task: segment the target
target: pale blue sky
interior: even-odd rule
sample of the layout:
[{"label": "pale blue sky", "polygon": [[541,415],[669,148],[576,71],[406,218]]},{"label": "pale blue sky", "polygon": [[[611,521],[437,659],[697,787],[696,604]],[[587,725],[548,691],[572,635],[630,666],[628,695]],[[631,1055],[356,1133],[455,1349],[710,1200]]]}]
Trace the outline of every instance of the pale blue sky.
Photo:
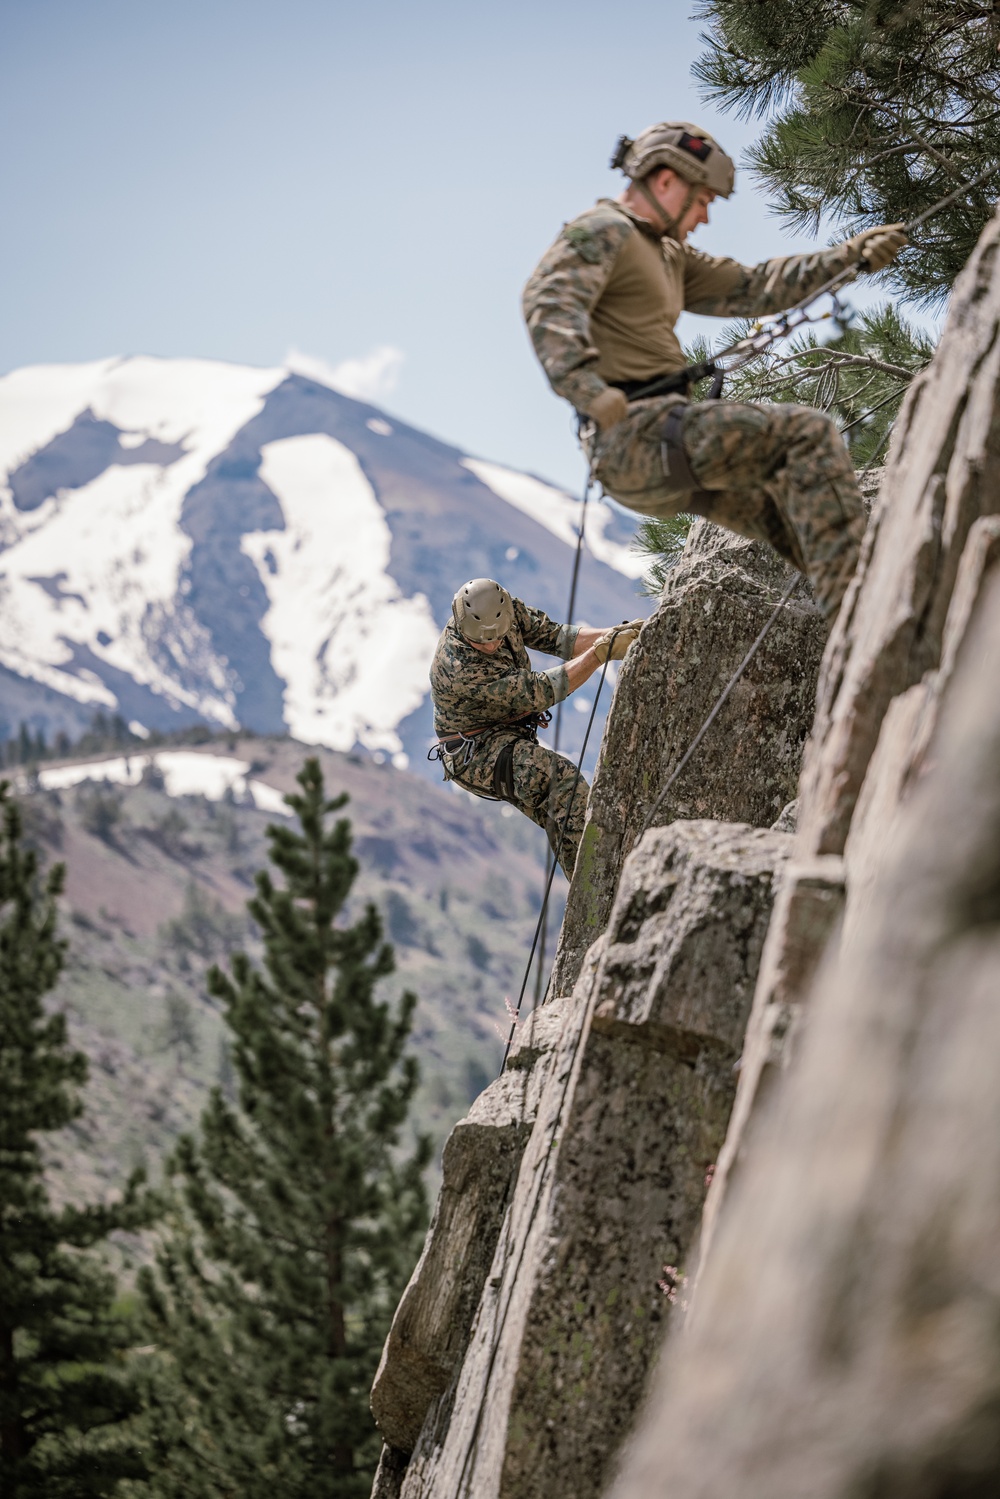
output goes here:
[{"label": "pale blue sky", "polygon": [[[117,353],[195,355],[270,366],[296,350],[336,365],[391,347],[404,356],[393,388],[380,394],[387,409],[470,451],[575,486],[581,474],[568,408],[549,393],[530,351],[519,315],[519,288],[562,222],[622,183],[606,166],[616,137],[662,118],[692,118],[717,133],[737,156],[755,129],[700,103],[689,69],[700,48],[693,0],[635,0],[625,9],[596,0],[343,4],[338,0],[0,0],[0,193],[6,225],[0,246],[0,371],[30,363],[95,359]],[[786,236],[746,177],[695,243],[751,261],[809,245]]]}]

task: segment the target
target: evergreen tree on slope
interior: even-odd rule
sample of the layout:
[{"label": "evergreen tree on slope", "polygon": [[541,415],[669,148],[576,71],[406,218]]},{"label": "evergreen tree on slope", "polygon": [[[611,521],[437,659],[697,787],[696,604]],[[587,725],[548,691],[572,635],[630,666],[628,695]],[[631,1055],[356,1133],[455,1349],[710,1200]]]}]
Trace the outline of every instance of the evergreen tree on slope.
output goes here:
[{"label": "evergreen tree on slope", "polygon": [[907,221],[992,165],[997,175],[925,224],[885,276],[888,284],[907,296],[930,302],[943,300],[993,212],[1000,182],[1000,12],[993,0],[706,0],[697,15],[708,20],[707,50],[694,69],[709,97],[741,114],[770,116],[768,126],[747,161],[791,225],[816,229],[823,217],[832,218],[838,235],[881,223]]},{"label": "evergreen tree on slope", "polygon": [[120,1205],[53,1209],[46,1190],[39,1136],[63,1128],[81,1113],[80,1089],[86,1078],[86,1058],[68,1045],[64,1017],[44,1012],[43,997],[55,983],[63,964],[64,946],[56,932],[56,899],[63,884],[63,866],[55,866],[41,883],[35,853],[22,847],[20,814],[6,783],[0,783],[0,1280],[0,1493],[7,1499],[69,1499],[117,1493],[120,1478],[145,1472],[128,1420],[139,1403],[124,1360],[132,1329],[116,1307],[116,1282],[91,1251],[114,1229],[143,1227],[152,1218],[156,1203],[134,1177]]},{"label": "evergreen tree on slope", "polygon": [[406,994],[396,1015],[373,994],[394,964],[372,905],[351,925],[336,924],[357,872],[348,820],[326,821],[347,799],[327,800],[319,763],[309,759],[298,778],[302,791],[287,798],[300,828],[270,827],[271,861],[284,879],[279,887],[262,871],[249,909],[264,938],[264,972],[236,953],[230,977],[213,969],[209,986],[225,1006],[238,1085],[238,1109],[216,1089],[201,1121],[201,1140],[184,1139],[175,1158],[186,1208],[143,1284],[163,1361],[151,1384],[149,1417],[158,1495],[363,1499],[369,1491],[379,1446],[367,1401],[389,1320],[419,1248],[427,1217],[421,1173],[428,1156],[425,1142],[403,1160],[397,1144],[417,1079],[416,1062],[404,1054],[415,998]]}]

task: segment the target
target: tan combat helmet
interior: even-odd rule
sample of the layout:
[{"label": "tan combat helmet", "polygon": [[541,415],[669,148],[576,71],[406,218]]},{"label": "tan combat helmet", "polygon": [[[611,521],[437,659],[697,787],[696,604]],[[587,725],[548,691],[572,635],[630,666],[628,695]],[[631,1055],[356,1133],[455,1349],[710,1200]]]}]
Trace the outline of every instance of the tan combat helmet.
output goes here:
[{"label": "tan combat helmet", "polygon": [[620,137],[610,164],[634,181],[640,181],[657,168],[668,167],[694,186],[705,185],[719,196],[727,198],[732,194],[735,182],[735,164],[713,137],[690,122],[666,122],[647,127],[634,141],[626,136]]},{"label": "tan combat helmet", "polygon": [[462,586],[454,596],[452,610],[455,624],[462,637],[475,644],[488,643],[502,639],[509,631],[514,621],[513,603],[508,592],[494,580],[480,578],[471,580]]}]

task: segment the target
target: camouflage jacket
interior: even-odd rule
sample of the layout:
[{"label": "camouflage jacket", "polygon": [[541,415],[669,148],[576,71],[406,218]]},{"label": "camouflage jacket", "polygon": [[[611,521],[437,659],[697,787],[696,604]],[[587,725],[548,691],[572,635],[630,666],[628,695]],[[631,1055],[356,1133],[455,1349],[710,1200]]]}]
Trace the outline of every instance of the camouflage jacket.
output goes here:
[{"label": "camouflage jacket", "polygon": [[450,621],[439,638],[430,673],[435,732],[440,736],[485,728],[552,707],[568,695],[569,687],[564,665],[537,672],[532,669],[526,646],[570,660],[579,627],[555,624],[540,610],[531,608],[515,597],[513,626],[498,650],[491,655],[474,649]]},{"label": "camouflage jacket", "polygon": [[648,379],[682,367],[688,362],[673,329],[682,310],[723,317],[771,315],[791,305],[850,263],[855,252],[842,245],[811,254],[775,258],[750,268],[730,259],[710,256],[668,237],[661,238],[652,226],[619,202],[604,199],[566,226],[533,272],[523,294],[523,310],[536,352],[554,390],[583,412],[610,382]]}]

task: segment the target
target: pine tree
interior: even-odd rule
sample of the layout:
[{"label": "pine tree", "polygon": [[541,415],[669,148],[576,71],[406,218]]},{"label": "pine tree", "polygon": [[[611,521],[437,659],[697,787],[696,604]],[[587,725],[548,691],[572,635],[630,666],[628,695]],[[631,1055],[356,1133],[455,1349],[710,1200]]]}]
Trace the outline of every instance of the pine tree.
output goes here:
[{"label": "pine tree", "polygon": [[885,283],[916,299],[934,303],[946,296],[994,209],[1000,177],[1000,12],[993,0],[707,0],[697,14],[708,21],[707,50],[694,69],[712,99],[742,115],[769,116],[768,128],[749,154],[749,164],[791,226],[817,228],[825,216],[847,233],[885,222],[907,221],[993,164],[997,176],[966,194],[916,232],[913,244],[885,274]]},{"label": "pine tree", "polygon": [[358,870],[347,819],[327,822],[348,798],[326,799],[319,761],[310,759],[298,777],[301,792],[286,798],[300,826],[269,828],[270,857],[283,882],[262,871],[248,908],[264,939],[263,970],[241,953],[232,956],[231,975],[212,969],[208,986],[225,1007],[239,1098],[235,1107],[217,1086],[201,1120],[200,1139],[184,1138],[174,1160],[182,1204],[153,1271],[142,1282],[161,1356],[147,1398],[158,1495],[361,1499],[369,1493],[378,1445],[367,1399],[389,1320],[415,1257],[426,1222],[425,1141],[406,1157],[398,1144],[417,1079],[416,1063],[405,1051],[415,999],[406,993],[396,1013],[375,998],[376,986],[395,966],[373,906],[348,926],[341,915]]},{"label": "pine tree", "polygon": [[20,815],[7,783],[0,783],[0,1294],[0,1491],[5,1499],[68,1499],[116,1493],[119,1479],[146,1471],[127,1420],[137,1408],[136,1390],[124,1360],[133,1329],[118,1307],[116,1281],[93,1251],[114,1229],[144,1226],[153,1217],[155,1202],[133,1177],[122,1202],[113,1207],[52,1207],[45,1184],[40,1137],[65,1127],[82,1112],[80,1090],[86,1079],[86,1058],[68,1045],[63,1015],[46,1013],[42,1000],[59,977],[65,946],[57,934],[56,899],[62,887],[63,866],[54,866],[42,883],[35,853],[22,845]]}]

